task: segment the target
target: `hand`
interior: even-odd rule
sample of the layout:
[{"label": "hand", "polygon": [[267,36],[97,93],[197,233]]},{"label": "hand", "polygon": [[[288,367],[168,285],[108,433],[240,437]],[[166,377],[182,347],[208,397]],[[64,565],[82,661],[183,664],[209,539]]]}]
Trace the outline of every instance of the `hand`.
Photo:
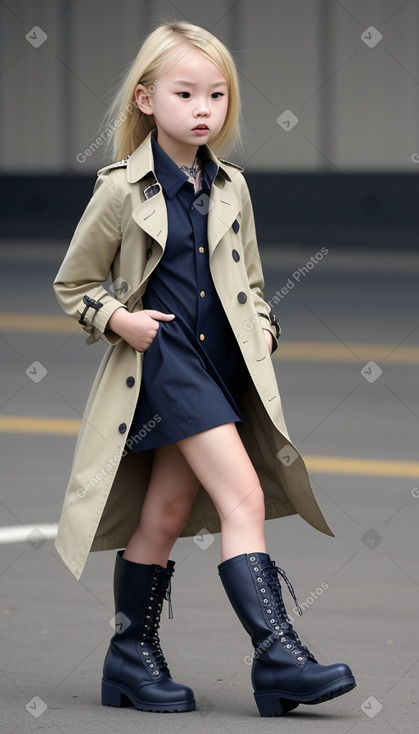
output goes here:
[{"label": "hand", "polygon": [[175,318],[175,314],[166,314],[157,310],[147,309],[131,313],[121,306],[112,315],[108,322],[108,328],[120,336],[137,351],[144,352],[149,348],[155,337],[159,328],[159,321],[170,321]]},{"label": "hand", "polygon": [[263,328],[263,332],[268,345],[269,353],[272,354],[273,347],[274,343],[273,340],[273,336],[270,330]]}]

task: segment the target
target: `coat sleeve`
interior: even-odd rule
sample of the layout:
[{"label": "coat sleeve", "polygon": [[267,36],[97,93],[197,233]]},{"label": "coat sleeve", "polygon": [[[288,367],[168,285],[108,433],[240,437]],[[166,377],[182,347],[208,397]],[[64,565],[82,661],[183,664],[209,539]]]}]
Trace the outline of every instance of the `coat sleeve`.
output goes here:
[{"label": "coat sleeve", "polygon": [[[115,344],[121,340],[119,336],[107,328],[107,322],[116,309],[124,305],[119,300],[111,295],[103,286],[109,275],[113,261],[120,245],[122,237],[121,228],[121,204],[115,184],[110,175],[100,175],[97,179],[92,197],[85,210],[75,231],[67,252],[53,284],[54,290],[59,303],[67,314],[79,320],[84,312],[82,328],[89,334],[88,344],[102,339],[109,344]],[[93,305],[86,309],[85,297],[92,300]]]},{"label": "coat sleeve", "polygon": [[270,306],[264,299],[263,288],[264,290],[264,278],[257,243],[253,209],[248,188],[243,176],[242,178],[242,202],[243,202],[241,227],[245,261],[249,285],[252,292],[255,309],[259,317],[259,324],[261,328],[267,329],[272,333],[273,339],[273,352],[277,349],[280,330],[279,325],[271,310]]}]

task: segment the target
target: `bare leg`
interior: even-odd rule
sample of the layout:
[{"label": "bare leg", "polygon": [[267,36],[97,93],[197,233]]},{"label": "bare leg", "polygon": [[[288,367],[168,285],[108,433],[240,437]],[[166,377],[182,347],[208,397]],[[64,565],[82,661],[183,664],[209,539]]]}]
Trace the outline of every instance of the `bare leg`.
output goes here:
[{"label": "bare leg", "polygon": [[265,552],[264,524],[265,516],[264,494],[257,475],[234,424],[230,422],[183,439],[177,443],[189,465],[212,499],[221,519],[222,530],[221,551],[223,560],[245,553],[254,552]]},{"label": "bare leg", "polygon": [[142,509],[139,526],[132,536],[124,552],[124,558],[138,563],[149,564],[154,563],[166,567],[171,549],[188,520],[193,503],[200,483],[175,443],[154,450],[154,454],[152,471],[149,485]]}]

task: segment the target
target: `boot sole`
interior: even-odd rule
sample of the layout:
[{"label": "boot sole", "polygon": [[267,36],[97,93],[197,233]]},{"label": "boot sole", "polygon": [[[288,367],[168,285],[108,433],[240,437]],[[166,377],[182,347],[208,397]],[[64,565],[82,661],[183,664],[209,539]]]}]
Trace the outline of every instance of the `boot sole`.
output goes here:
[{"label": "boot sole", "polygon": [[117,707],[134,706],[137,710],[160,713],[171,713],[192,711],[196,709],[196,700],[184,701],[165,703],[149,703],[137,699],[129,689],[122,685],[103,679],[102,678],[101,697],[102,705]]},{"label": "boot sole", "polygon": [[295,708],[298,704],[314,705],[337,697],[344,694],[353,689],[357,685],[353,676],[349,676],[340,679],[317,690],[306,694],[290,694],[289,692],[274,690],[254,692],[254,696],[260,715],[264,717],[280,716]]}]

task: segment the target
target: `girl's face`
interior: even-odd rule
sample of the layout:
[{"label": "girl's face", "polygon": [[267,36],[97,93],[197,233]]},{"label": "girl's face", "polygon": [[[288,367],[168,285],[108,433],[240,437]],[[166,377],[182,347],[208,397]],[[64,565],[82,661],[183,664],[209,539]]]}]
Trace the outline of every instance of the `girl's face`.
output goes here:
[{"label": "girl's face", "polygon": [[228,95],[227,82],[218,68],[198,51],[188,46],[182,45],[172,52],[152,94],[141,85],[136,88],[136,98],[139,108],[147,114],[153,114],[156,124],[159,144],[170,154],[181,155],[187,151],[189,146],[195,150],[200,145],[210,141],[218,134],[224,125],[228,108]]}]

